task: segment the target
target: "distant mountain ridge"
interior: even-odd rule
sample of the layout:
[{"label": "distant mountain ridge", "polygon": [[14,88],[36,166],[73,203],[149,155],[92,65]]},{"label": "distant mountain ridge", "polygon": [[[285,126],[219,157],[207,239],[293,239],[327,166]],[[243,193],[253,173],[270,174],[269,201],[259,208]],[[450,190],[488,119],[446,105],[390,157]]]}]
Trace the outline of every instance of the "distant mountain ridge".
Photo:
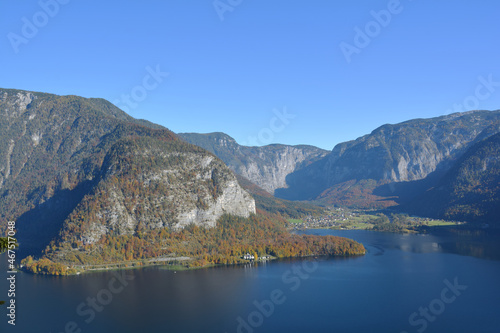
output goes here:
[{"label": "distant mountain ridge", "polygon": [[[443,204],[442,210],[419,209],[417,202],[426,202],[421,198],[432,192],[426,192],[435,187],[448,172],[457,166],[462,157],[477,145],[500,132],[500,111],[470,111],[426,119],[415,119],[396,124],[388,124],[379,127],[370,133],[357,139],[336,145],[332,151],[326,154],[323,150],[309,146],[293,146],[275,145],[260,147],[246,147],[238,145],[234,139],[222,133],[200,134],[187,133],[179,135],[187,141],[205,148],[224,160],[234,172],[273,194],[278,198],[293,200],[307,200],[319,203],[362,208],[383,208],[398,205],[409,207],[416,213],[442,217],[456,217],[460,215],[451,213],[452,209],[448,205],[455,201],[436,200]],[[285,170],[280,162],[294,155],[289,149],[299,149],[301,158],[284,163],[289,167]],[[475,219],[474,214],[469,214],[470,219]],[[489,193],[497,193],[493,189]]]},{"label": "distant mountain ridge", "polygon": [[287,145],[275,144],[259,147],[251,147],[239,145],[233,138],[223,133],[218,132],[214,133],[203,134],[191,133],[178,133],[181,138],[190,143],[201,147],[213,153],[221,159],[237,174],[246,178],[263,189],[272,194],[278,189],[287,187],[286,178],[289,174],[301,169],[314,162],[319,160],[327,155],[328,151],[313,146],[305,145],[299,145],[291,146]]},{"label": "distant mountain ridge", "polygon": [[[393,125],[384,125],[376,129],[371,133],[355,140],[336,145],[328,156],[292,174],[287,177],[288,189],[280,190],[276,195],[285,199],[302,200],[320,199],[329,203],[356,201],[358,206],[384,207],[396,203],[386,199],[390,197],[398,197],[400,193],[386,193],[380,196],[375,189],[382,185],[421,182],[434,176],[438,177],[445,172],[474,144],[500,131],[500,111],[474,111],[427,119],[416,119]],[[359,196],[366,198],[366,202],[358,200]]]}]

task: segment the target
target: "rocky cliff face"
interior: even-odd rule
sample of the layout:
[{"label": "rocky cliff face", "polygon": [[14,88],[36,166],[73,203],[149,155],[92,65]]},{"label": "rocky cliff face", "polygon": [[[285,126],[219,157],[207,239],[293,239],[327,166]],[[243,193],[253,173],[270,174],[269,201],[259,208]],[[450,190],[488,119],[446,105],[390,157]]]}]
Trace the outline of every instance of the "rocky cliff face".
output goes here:
[{"label": "rocky cliff face", "polygon": [[286,180],[286,176],[297,170],[303,165],[322,157],[327,154],[319,149],[315,150],[312,148],[304,148],[289,146],[272,147],[271,149],[267,147],[262,148],[258,154],[258,158],[248,161],[247,164],[236,167],[234,171],[271,193],[274,193],[276,189],[288,187]]},{"label": "rocky cliff face", "polygon": [[325,167],[329,185],[331,185],[354,178],[385,180],[398,182],[411,181],[422,179],[439,168],[449,168],[447,161],[453,160],[462,154],[474,143],[500,130],[500,112],[485,112],[478,111],[451,115],[430,119],[417,119],[394,125],[385,125],[376,129],[370,134],[362,137],[352,142],[342,143],[336,146],[328,157]]},{"label": "rocky cliff face", "polygon": [[[471,145],[500,131],[500,111],[475,111],[428,119],[417,119],[394,125],[385,125],[378,128],[370,134],[349,142],[338,144],[329,155],[305,168],[291,174],[288,178],[289,189],[277,192],[277,196],[287,199],[308,199],[327,198],[329,203],[335,203],[341,195],[344,204],[357,195],[370,193],[383,184],[413,182],[425,179],[434,173],[444,173]],[[384,201],[383,197],[373,198],[369,200]],[[360,184],[363,179],[372,181]],[[395,193],[385,194],[389,196],[398,195]]]},{"label": "rocky cliff face", "polygon": [[[87,195],[65,221],[65,231],[72,231],[63,233],[62,238],[84,245],[96,243],[104,234],[123,235],[133,235],[137,232],[142,232],[162,228],[181,229],[190,224],[207,227],[214,227],[218,218],[224,214],[229,214],[246,217],[255,212],[255,203],[252,197],[238,185],[236,178],[219,159],[207,152],[182,142],[166,142],[146,137],[146,138],[120,140],[112,148],[105,159],[100,180],[93,191]],[[78,218],[83,213],[86,217],[85,222]]]},{"label": "rocky cliff face", "polygon": [[248,147],[238,145],[234,139],[227,135],[222,133],[199,134],[193,133],[183,133],[178,135],[188,142],[197,145],[214,153],[220,158],[236,173],[246,178],[255,184],[272,194],[278,189],[288,187],[286,177],[290,174],[326,156],[328,152],[317,147],[302,145],[297,146],[277,145],[271,145],[260,147]]},{"label": "rocky cliff face", "polygon": [[19,240],[40,249],[55,237],[77,240],[87,244],[95,242],[104,233],[128,234],[161,227],[180,228],[192,223],[205,226],[214,226],[218,217],[225,213],[246,217],[255,212],[254,199],[239,186],[234,175],[217,157],[202,149],[179,140],[172,132],[160,126],[131,118],[107,101],[70,96],[60,96],[25,91],[0,89],[0,229],[10,220],[17,220]]}]

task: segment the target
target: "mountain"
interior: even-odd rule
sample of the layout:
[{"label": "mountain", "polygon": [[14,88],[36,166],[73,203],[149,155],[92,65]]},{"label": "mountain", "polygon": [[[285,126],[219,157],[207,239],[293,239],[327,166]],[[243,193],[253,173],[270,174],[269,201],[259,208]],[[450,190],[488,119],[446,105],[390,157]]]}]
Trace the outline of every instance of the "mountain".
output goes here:
[{"label": "mountain", "polygon": [[384,125],[376,129],[371,133],[355,140],[336,145],[330,154],[323,158],[286,176],[287,188],[277,190],[275,195],[281,198],[295,200],[319,200],[324,203],[376,208],[385,207],[411,200],[418,193],[432,186],[472,145],[500,131],[500,111],[472,111],[427,119],[416,119],[393,125]]},{"label": "mountain", "polygon": [[[67,275],[90,269],[155,264],[175,263],[190,267],[214,264],[247,263],[241,256],[249,252],[257,256],[287,257],[317,255],[362,255],[366,251],[361,244],[345,238],[290,234],[286,228],[288,222],[284,217],[319,212],[315,206],[291,203],[265,198],[259,206],[272,212],[257,209],[255,200],[240,185],[234,173],[216,156],[204,149],[186,142],[164,127],[130,117],[107,101],[0,88],[0,233],[4,234],[8,225],[14,222],[19,246],[17,255],[26,271],[40,274]],[[266,195],[265,191],[250,183],[252,189]]]},{"label": "mountain", "polygon": [[277,144],[269,145],[261,147],[253,147],[241,146],[231,137],[223,133],[210,133],[206,134],[188,133],[180,133],[179,136],[186,141],[203,148],[211,152],[221,159],[237,174],[244,177],[268,192],[272,194],[278,189],[287,187],[286,177],[290,174],[305,167],[326,156],[329,152],[313,146],[303,145],[292,146]]},{"label": "mountain", "polygon": [[459,220],[486,222],[500,225],[499,217],[500,213],[500,132],[471,146],[467,151],[453,166],[437,184],[404,208],[409,211],[420,215]]},{"label": "mountain", "polygon": [[500,111],[470,111],[427,119],[416,119],[397,124],[387,124],[376,129],[371,133],[355,140],[338,144],[330,153],[312,146],[296,146],[272,145],[261,147],[247,147],[238,145],[234,139],[223,133],[198,134],[192,133],[183,133],[178,135],[188,142],[204,148],[212,152],[224,161],[234,172],[276,197],[289,200],[310,200],[323,204],[331,204],[361,208],[383,208],[408,203],[436,184],[441,178],[471,146],[500,131]]},{"label": "mountain", "polygon": [[222,161],[207,151],[178,139],[175,134],[161,126],[133,118],[103,99],[88,99],[76,96],[62,96],[17,90],[0,89],[0,227],[5,228],[8,221],[16,220],[17,236],[23,250],[29,253],[42,249],[53,239],[71,239],[77,248],[93,245],[102,235],[126,235],[168,227],[174,229],[190,224],[214,226],[218,218],[226,213],[244,217],[256,212],[254,199],[240,187],[234,175]]}]

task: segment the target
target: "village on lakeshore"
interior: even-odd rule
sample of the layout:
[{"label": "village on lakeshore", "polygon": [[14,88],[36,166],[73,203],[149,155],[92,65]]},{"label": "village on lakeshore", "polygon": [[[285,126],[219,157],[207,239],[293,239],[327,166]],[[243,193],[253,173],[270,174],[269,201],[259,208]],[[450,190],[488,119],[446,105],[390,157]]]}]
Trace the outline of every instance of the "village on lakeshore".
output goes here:
[{"label": "village on lakeshore", "polygon": [[411,216],[405,214],[386,211],[354,210],[338,207],[328,209],[324,215],[318,216],[309,215],[302,219],[288,219],[292,230],[317,229],[359,230],[364,229],[370,229],[382,231],[399,231],[391,229],[399,229],[402,231],[413,228],[437,226],[448,226],[465,224],[463,222],[439,220],[430,218]]}]

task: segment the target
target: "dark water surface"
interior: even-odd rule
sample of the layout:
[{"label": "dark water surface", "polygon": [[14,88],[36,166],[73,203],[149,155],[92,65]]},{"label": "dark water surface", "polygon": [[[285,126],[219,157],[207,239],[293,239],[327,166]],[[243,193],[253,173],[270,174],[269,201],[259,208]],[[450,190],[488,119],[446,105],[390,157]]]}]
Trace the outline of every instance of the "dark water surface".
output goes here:
[{"label": "dark water surface", "polygon": [[[313,258],[301,260],[281,260],[258,265],[222,267],[190,271],[174,272],[157,267],[115,272],[94,273],[71,277],[47,277],[18,273],[16,284],[16,327],[8,325],[5,306],[1,308],[0,332],[143,332],[364,332],[396,333],[405,332],[500,332],[500,264],[497,240],[477,236],[463,237],[456,235],[406,235],[360,231],[310,230],[311,234],[332,234],[352,238],[363,243],[368,251],[367,256],[352,258]],[[0,299],[7,300],[6,258],[3,254],[1,261]]]}]

